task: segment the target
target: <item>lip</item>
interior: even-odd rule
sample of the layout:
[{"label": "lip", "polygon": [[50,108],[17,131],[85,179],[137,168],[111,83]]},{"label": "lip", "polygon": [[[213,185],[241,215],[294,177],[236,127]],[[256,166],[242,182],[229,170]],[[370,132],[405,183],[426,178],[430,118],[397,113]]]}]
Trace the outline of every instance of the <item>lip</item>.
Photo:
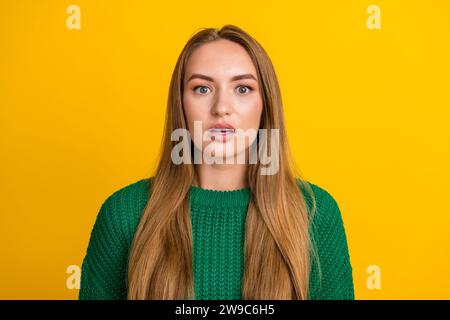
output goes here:
[{"label": "lip", "polygon": [[228,123],[224,122],[220,122],[216,123],[210,127],[209,126],[208,130],[211,129],[215,128],[222,129],[234,129],[232,130],[236,131],[235,127]]},{"label": "lip", "polygon": [[[217,123],[212,126],[208,129],[208,131],[210,135],[210,140],[213,141],[219,141],[223,142],[227,141],[235,134],[236,130],[231,124],[226,123],[222,122],[223,123]],[[231,129],[234,131],[232,132],[227,132],[223,133],[219,132],[213,132],[209,131],[212,129]]]}]

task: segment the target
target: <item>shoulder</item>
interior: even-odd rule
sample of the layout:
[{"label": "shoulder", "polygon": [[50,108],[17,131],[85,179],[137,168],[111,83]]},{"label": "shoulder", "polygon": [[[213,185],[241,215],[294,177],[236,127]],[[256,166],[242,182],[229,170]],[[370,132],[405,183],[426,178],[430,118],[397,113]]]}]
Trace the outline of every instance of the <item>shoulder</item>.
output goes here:
[{"label": "shoulder", "polygon": [[126,204],[130,204],[142,202],[148,196],[149,188],[150,187],[152,178],[144,178],[122,187],[118,189],[109,195],[104,202],[105,205],[116,207],[120,207]]},{"label": "shoulder", "polygon": [[310,215],[315,218],[328,218],[322,215],[328,215],[329,219],[330,214],[334,213],[339,210],[338,204],[334,196],[327,190],[325,188],[306,180],[302,180],[297,177],[296,181],[303,195],[309,211]]},{"label": "shoulder", "polygon": [[325,188],[311,182],[305,180],[301,181],[297,180],[305,200],[307,207],[310,223],[310,229],[311,235],[319,241],[324,239],[337,238],[341,237],[344,232],[344,223],[338,202],[332,194]]},{"label": "shoulder", "polygon": [[136,227],[140,220],[143,211],[147,203],[153,177],[148,178],[144,178],[122,187],[110,194],[102,204],[98,219],[102,219],[105,220],[124,237],[129,241],[132,239]]},{"label": "shoulder", "polygon": [[354,299],[354,294],[352,273],[352,269],[348,247],[347,238],[341,213],[335,197],[326,189],[308,181],[304,181],[298,184],[302,190],[309,210],[315,203],[315,211],[310,219],[310,234],[314,249],[313,251],[315,259],[312,260],[310,280],[310,299]]}]

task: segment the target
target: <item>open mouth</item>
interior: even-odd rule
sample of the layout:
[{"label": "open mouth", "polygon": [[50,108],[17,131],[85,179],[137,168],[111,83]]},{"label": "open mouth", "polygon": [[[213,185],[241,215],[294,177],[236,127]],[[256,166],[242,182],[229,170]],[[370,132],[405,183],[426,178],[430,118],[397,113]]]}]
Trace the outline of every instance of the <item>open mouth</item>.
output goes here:
[{"label": "open mouth", "polygon": [[212,141],[227,141],[235,132],[235,130],[230,128],[212,128],[208,130]]}]

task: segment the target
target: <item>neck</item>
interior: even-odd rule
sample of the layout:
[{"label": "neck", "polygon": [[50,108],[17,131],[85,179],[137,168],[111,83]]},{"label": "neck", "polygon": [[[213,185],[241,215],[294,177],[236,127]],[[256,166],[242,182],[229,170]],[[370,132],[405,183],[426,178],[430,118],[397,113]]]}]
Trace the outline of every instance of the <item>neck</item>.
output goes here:
[{"label": "neck", "polygon": [[248,187],[247,178],[247,170],[248,166],[245,164],[213,164],[209,165],[205,164],[196,165],[196,176],[193,185],[206,189],[219,190],[236,190]]}]

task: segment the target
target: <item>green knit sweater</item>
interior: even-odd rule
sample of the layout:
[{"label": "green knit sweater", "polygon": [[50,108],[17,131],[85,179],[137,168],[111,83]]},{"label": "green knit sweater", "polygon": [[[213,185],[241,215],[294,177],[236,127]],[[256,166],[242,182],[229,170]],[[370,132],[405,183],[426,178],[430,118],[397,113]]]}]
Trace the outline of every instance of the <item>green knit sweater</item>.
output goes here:
[{"label": "green knit sweater", "polygon": [[[241,299],[241,281],[244,268],[244,255],[245,223],[248,205],[251,195],[250,188],[228,191],[211,190],[190,186],[190,207],[193,238],[193,269],[195,300],[216,300]],[[127,259],[134,234],[151,190],[151,178],[140,180],[117,191],[107,198],[102,205],[91,232],[89,244],[82,265],[81,281],[79,299],[127,299],[126,281]],[[309,286],[309,299],[354,299],[352,271],[344,226],[339,208],[333,197],[325,190],[307,181],[315,194],[317,211],[310,226],[310,234],[314,237],[320,261],[321,282],[319,278],[319,269],[316,263],[312,263]],[[313,203],[298,179],[299,190],[303,192],[309,211]]]}]

